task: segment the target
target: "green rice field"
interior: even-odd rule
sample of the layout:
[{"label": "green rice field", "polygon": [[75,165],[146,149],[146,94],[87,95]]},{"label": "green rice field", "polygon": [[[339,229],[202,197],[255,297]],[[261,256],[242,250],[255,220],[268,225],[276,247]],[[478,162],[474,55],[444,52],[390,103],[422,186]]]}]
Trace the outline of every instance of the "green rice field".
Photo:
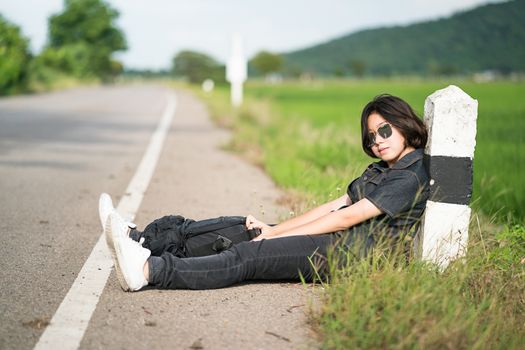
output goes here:
[{"label": "green rice field", "polygon": [[444,81],[395,81],[367,81],[288,83],[276,85],[253,83],[246,85],[247,100],[266,101],[267,106],[263,116],[260,110],[244,110],[241,114],[241,119],[249,123],[252,119],[262,118],[264,122],[258,135],[249,135],[258,139],[264,151],[264,166],[281,186],[319,195],[343,190],[347,183],[370,161],[361,150],[359,123],[360,113],[364,105],[376,95],[383,93],[389,93],[406,99],[422,117],[425,98],[435,91],[451,84],[458,86],[479,102],[477,140],[474,163],[474,188],[473,207],[492,217],[496,216],[499,222],[522,222],[525,218],[525,109],[525,83],[503,82],[484,83]]}]

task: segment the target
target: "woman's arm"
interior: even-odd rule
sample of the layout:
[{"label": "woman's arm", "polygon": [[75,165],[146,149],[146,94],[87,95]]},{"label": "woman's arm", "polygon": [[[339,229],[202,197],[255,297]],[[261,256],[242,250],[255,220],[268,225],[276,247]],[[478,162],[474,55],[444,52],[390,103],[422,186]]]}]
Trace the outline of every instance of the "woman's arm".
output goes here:
[{"label": "woman's arm", "polygon": [[348,194],[344,194],[344,195],[336,199],[321,205],[299,216],[287,220],[275,226],[271,227],[256,219],[249,214],[246,221],[246,226],[250,229],[256,227],[262,229],[262,236],[269,231],[272,231],[272,235],[278,235],[283,232],[285,232],[295,227],[298,227],[315,220],[325,215],[334,210],[336,210],[343,206],[352,204]]},{"label": "woman's arm", "polygon": [[275,231],[271,229],[257,237],[253,240],[268,239],[288,236],[303,235],[310,235],[328,233],[343,230],[383,213],[374,204],[365,198],[346,208],[339,210],[327,213],[313,220],[283,231]]}]

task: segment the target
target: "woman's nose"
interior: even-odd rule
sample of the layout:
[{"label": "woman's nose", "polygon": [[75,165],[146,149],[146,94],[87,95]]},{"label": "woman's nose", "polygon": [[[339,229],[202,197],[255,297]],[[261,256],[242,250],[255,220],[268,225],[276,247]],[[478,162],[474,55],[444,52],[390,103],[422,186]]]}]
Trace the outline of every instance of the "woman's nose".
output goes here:
[{"label": "woman's nose", "polygon": [[381,135],[377,134],[375,137],[375,142],[376,144],[383,143],[385,141],[385,137],[384,139]]}]

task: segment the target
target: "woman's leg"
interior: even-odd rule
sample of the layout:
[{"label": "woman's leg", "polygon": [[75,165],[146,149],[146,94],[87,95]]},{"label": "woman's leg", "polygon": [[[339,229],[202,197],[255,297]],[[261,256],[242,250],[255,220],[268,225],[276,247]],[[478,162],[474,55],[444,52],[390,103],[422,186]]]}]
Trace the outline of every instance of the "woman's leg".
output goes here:
[{"label": "woman's leg", "polygon": [[334,244],[338,237],[332,233],[322,235],[286,237],[252,242],[242,242],[219,254],[210,256],[189,258],[179,258],[168,252],[163,253],[160,257],[151,256],[148,260],[149,270],[149,284],[159,288],[176,289],[180,288],[199,289],[209,289],[225,287],[246,280],[256,280],[299,279],[301,275],[305,280],[310,281],[315,277],[317,272],[323,277],[326,272],[326,258],[327,250]]}]

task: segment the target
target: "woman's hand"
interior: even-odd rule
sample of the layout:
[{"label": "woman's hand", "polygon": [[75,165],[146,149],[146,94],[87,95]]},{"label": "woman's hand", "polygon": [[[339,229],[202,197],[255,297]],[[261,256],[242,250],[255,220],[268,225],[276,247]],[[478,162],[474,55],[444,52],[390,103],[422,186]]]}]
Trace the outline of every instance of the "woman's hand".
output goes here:
[{"label": "woman's hand", "polygon": [[257,219],[253,216],[252,215],[248,215],[246,218],[246,225],[247,229],[249,229],[258,228],[262,230],[265,227],[269,227],[268,225],[261,221]]},{"label": "woman's hand", "polygon": [[247,229],[259,228],[261,230],[261,234],[253,239],[253,241],[260,240],[265,238],[269,238],[270,234],[272,230],[272,227],[257,219],[253,216],[252,215],[248,215],[246,219],[246,225]]}]

